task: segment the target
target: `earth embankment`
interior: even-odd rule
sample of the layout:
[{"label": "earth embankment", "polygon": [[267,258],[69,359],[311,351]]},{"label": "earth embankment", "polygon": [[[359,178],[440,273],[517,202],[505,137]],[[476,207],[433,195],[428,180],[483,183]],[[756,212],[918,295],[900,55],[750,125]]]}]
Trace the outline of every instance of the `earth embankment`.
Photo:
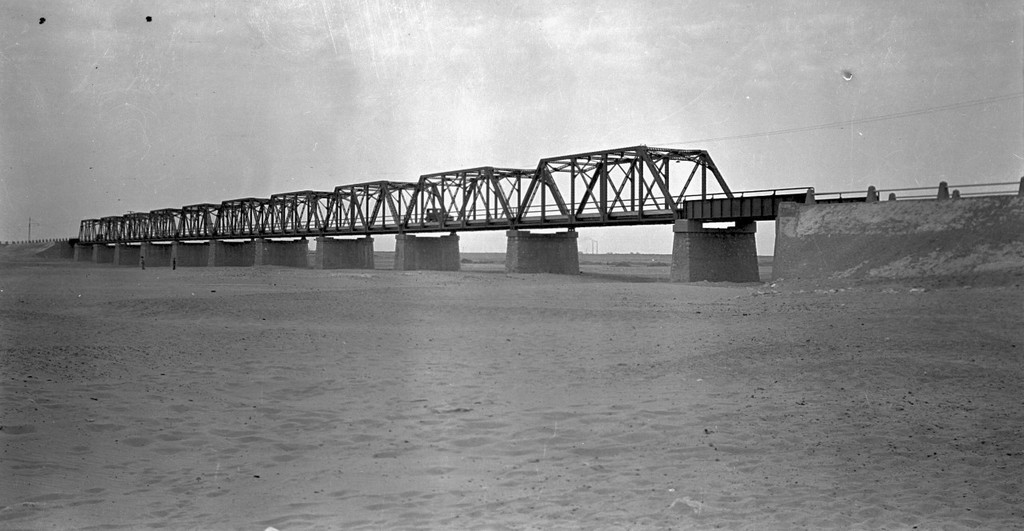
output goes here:
[{"label": "earth embankment", "polygon": [[781,209],[777,227],[775,264],[773,275],[774,279],[943,279],[955,282],[1002,284],[1019,282],[1024,276],[1024,197],[996,196],[955,200],[901,201],[809,205],[787,204]]},{"label": "earth embankment", "polygon": [[43,260],[69,259],[73,257],[73,247],[67,240],[62,241],[37,241],[18,243],[12,243],[0,245],[0,261],[7,262],[23,262]]}]

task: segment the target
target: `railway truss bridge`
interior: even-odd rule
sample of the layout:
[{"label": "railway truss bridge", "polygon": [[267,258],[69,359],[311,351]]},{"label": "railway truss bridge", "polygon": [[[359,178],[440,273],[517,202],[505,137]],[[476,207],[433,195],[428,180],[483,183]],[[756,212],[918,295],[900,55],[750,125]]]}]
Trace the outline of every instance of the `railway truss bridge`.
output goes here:
[{"label": "railway truss bridge", "polygon": [[[373,268],[373,235],[396,234],[395,269],[459,269],[458,231],[507,230],[506,271],[515,272],[579,273],[576,228],[626,225],[673,224],[674,236],[672,278],[681,281],[712,280],[757,281],[757,263],[754,236],[757,221],[774,220],[782,202],[815,202],[811,187],[739,192],[731,190],[707,151],[640,146],[541,159],[535,169],[481,167],[422,175],[417,182],[377,181],[337,186],[333,191],[303,191],[275,194],[268,198],[246,198],[83,220],[75,248],[76,259],[127,265],[174,266],[275,265],[326,268]],[[707,222],[732,222],[730,228],[704,228]],[[827,201],[866,201],[865,197],[837,197]],[[316,238],[316,251],[310,256],[307,238]],[[568,229],[563,232],[529,232],[544,229]],[[427,237],[424,233],[443,233],[441,237]]]}]

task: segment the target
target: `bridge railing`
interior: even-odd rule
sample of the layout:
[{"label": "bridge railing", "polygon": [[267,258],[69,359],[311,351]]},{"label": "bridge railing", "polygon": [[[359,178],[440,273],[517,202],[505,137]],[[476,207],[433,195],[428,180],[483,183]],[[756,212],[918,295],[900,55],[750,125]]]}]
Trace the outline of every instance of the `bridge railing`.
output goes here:
[{"label": "bridge railing", "polygon": [[[1016,195],[1019,191],[1016,187],[1020,184],[1016,182],[1003,182],[999,183],[982,183],[946,185],[950,193],[960,191],[960,197],[1004,195]],[[887,198],[891,194],[896,194],[896,200],[925,199],[935,199],[938,195],[938,187],[897,188],[878,188],[879,197]]]},{"label": "bridge railing", "polygon": [[819,202],[852,201],[885,200],[892,198],[896,200],[920,200],[935,199],[947,193],[961,197],[967,197],[1013,195],[1020,194],[1024,187],[1024,177],[1018,182],[1011,181],[1007,182],[954,184],[950,185],[943,182],[935,186],[890,188],[883,187],[877,188],[872,186],[865,190],[859,190],[817,193],[815,199]]},{"label": "bridge railing", "polygon": [[784,196],[788,197],[796,194],[805,193],[809,190],[813,190],[813,188],[803,187],[787,187],[785,188],[737,191],[732,192],[731,196],[721,193],[709,193],[702,197],[700,194],[690,194],[682,197],[678,204],[688,201],[692,201],[706,199],[739,198],[778,196]]},{"label": "bridge railing", "polygon": [[35,239],[37,238],[22,240],[16,240],[0,241],[0,246],[15,245],[37,244],[46,243],[74,243],[78,242],[78,238],[63,237],[65,238],[47,238]]}]

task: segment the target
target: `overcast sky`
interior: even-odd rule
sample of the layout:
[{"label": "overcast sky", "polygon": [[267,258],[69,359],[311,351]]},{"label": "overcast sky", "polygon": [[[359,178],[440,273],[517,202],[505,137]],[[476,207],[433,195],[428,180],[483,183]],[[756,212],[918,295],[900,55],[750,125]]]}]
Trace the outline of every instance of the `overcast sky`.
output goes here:
[{"label": "overcast sky", "polygon": [[[25,239],[31,216],[33,237],[75,237],[81,219],[307,189],[332,190],[336,185],[374,180],[415,181],[420,174],[485,165],[532,168],[543,157],[634,145],[707,149],[733,190],[813,185],[819,192],[851,189],[1015,181],[1024,173],[1024,9],[1019,1],[961,1],[643,2],[639,1],[431,2],[305,0],[214,1],[12,0],[0,4],[0,240]],[[581,250],[590,250],[589,237],[599,241],[601,252],[670,252],[671,227],[581,231]],[[463,235],[463,251],[504,250],[503,232]],[[769,245],[774,228],[759,227],[759,246]]]}]

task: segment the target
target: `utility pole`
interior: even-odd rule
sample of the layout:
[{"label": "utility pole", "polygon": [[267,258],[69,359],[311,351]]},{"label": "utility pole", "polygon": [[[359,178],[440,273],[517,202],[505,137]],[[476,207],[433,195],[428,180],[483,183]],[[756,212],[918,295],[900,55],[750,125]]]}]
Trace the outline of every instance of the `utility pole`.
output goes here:
[{"label": "utility pole", "polygon": [[31,217],[29,217],[28,222],[28,241],[32,241],[31,234],[31,228],[33,224]]}]

